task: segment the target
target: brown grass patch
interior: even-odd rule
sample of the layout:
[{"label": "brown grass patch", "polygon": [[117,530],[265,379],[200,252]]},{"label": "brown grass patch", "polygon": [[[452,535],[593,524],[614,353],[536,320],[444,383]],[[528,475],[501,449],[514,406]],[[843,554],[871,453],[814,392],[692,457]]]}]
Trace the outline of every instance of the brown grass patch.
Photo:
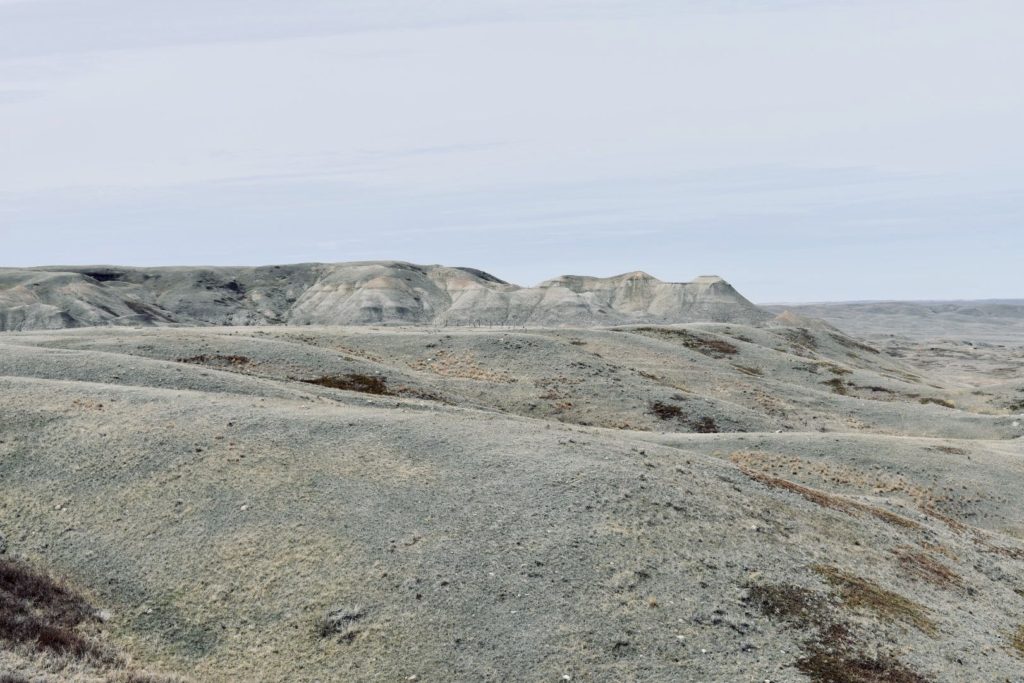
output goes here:
[{"label": "brown grass patch", "polygon": [[801,349],[813,350],[818,348],[818,342],[816,337],[806,328],[791,328],[782,330],[782,333],[791,344]]},{"label": "brown grass patch", "polygon": [[743,465],[737,465],[741,472],[752,479],[771,487],[784,489],[798,494],[806,499],[823,507],[842,511],[848,514],[863,513],[873,516],[885,522],[909,529],[920,529],[921,525],[915,521],[889,511],[871,506],[790,481],[755,471]]},{"label": "brown grass patch", "polygon": [[883,588],[869,580],[849,573],[830,565],[816,565],[812,568],[822,576],[837,589],[843,602],[850,607],[868,610],[877,615],[880,619],[891,622],[897,622],[914,627],[926,634],[934,636],[937,632],[937,626],[928,615],[928,609],[898,594]]},{"label": "brown grass patch", "polygon": [[801,644],[804,653],[793,665],[815,683],[928,683],[928,679],[908,668],[892,656],[867,647],[856,638],[849,624],[842,620],[832,598],[821,592],[787,584],[748,586],[748,603],[770,618],[781,620],[796,628],[812,631],[812,635]]},{"label": "brown grass patch", "polygon": [[820,365],[833,374],[839,376],[852,374],[852,370],[834,363],[821,360]]},{"label": "brown grass patch", "polygon": [[79,624],[94,619],[94,610],[85,600],[63,583],[33,569],[26,564],[0,558],[0,639],[12,643],[27,645],[37,650],[80,659],[90,657],[99,660],[109,659],[109,655],[100,646],[81,635],[76,629]]},{"label": "brown grass patch", "polygon": [[697,433],[719,433],[719,429],[714,419],[704,416],[689,424]]},{"label": "brown grass patch", "polygon": [[810,459],[758,451],[737,451],[730,454],[730,460],[735,463],[772,476],[786,477],[786,473],[800,474],[802,479],[809,477],[819,480],[827,487],[838,486],[851,487],[859,491],[881,495],[901,492],[921,508],[935,504],[940,499],[935,489],[909,481],[902,475],[862,469],[827,462],[818,458]]},{"label": "brown grass patch", "polygon": [[406,397],[440,402],[450,404],[448,400],[438,393],[431,391],[403,385],[398,387],[394,390],[394,394]]},{"label": "brown grass patch", "polygon": [[830,333],[830,337],[836,342],[844,347],[863,351],[874,354],[881,354],[880,350],[876,348],[860,342],[846,336]]},{"label": "brown grass patch", "polygon": [[829,380],[822,382],[822,384],[829,386],[833,392],[839,395],[848,395],[847,385],[838,376]]},{"label": "brown grass patch", "polygon": [[952,455],[967,455],[968,451],[962,448],[955,447],[944,445],[936,445],[938,446],[928,447],[928,450],[936,451]]},{"label": "brown grass patch", "polygon": [[[23,562],[0,557],[0,641],[23,647],[40,656],[42,666],[62,670],[73,660],[83,663],[87,669],[105,673],[104,679],[110,683],[178,683],[184,679],[163,676],[126,668],[126,658],[116,649],[82,633],[79,629],[89,623],[92,630],[100,623],[96,611],[86,600],[63,581],[53,578]],[[25,683],[27,679],[12,673],[0,674],[0,683]]]},{"label": "brown grass patch", "polygon": [[1010,639],[1010,646],[1017,656],[1024,658],[1024,625],[1019,626]]},{"label": "brown grass patch", "polygon": [[750,376],[763,376],[764,372],[759,368],[741,365],[734,364],[733,366],[735,369],[743,374]]},{"label": "brown grass patch", "polygon": [[823,647],[815,650],[809,656],[798,661],[795,667],[816,683],[928,683],[929,679],[911,670],[890,656],[873,656],[866,653],[855,653]]},{"label": "brown grass patch", "polygon": [[719,433],[719,428],[714,418],[705,416],[694,419],[687,419],[682,409],[678,406],[658,401],[650,403],[648,413],[654,415],[660,419],[666,421],[674,419],[687,426],[697,433]]},{"label": "brown grass patch", "polygon": [[902,546],[893,550],[899,564],[902,569],[910,575],[938,586],[946,588],[953,587],[959,587],[963,585],[963,578],[929,553]]},{"label": "brown grass patch", "polygon": [[996,544],[987,538],[979,534],[974,539],[975,543],[981,547],[984,552],[987,552],[1011,559],[1018,560],[1024,560],[1024,548],[1004,546]]},{"label": "brown grass patch", "polygon": [[678,406],[659,401],[655,401],[650,404],[648,412],[662,420],[680,419],[683,415],[682,409]]},{"label": "brown grass patch", "polygon": [[313,384],[330,388],[379,395],[395,395],[387,386],[387,381],[385,377],[355,373],[350,373],[345,375],[330,375],[311,379],[299,380],[305,383]]},{"label": "brown grass patch", "polygon": [[945,523],[951,529],[959,533],[965,533],[972,529],[970,526],[946,514],[941,512],[931,505],[922,505],[921,510],[927,515]]},{"label": "brown grass patch", "polygon": [[738,347],[724,340],[711,337],[702,336],[686,330],[669,328],[653,327],[640,327],[618,330],[620,331],[636,333],[657,338],[668,339],[680,342],[685,347],[713,357],[721,357],[735,355],[739,352]]},{"label": "brown grass patch", "polygon": [[930,397],[921,397],[918,402],[924,405],[931,404],[938,405],[950,409],[955,409],[955,405],[951,402],[945,399]]},{"label": "brown grass patch", "polygon": [[203,354],[186,358],[178,358],[177,361],[184,363],[210,365],[232,367],[241,367],[251,364],[251,359],[245,356],[237,355]]},{"label": "brown grass patch", "polygon": [[976,546],[983,552],[998,555],[1015,560],[1024,560],[1024,548],[1000,545],[992,541],[989,535],[982,530],[964,523],[956,519],[944,514],[929,506],[922,506],[921,510],[926,514],[943,522],[952,530],[964,534],[968,534]]},{"label": "brown grass patch", "polygon": [[799,628],[823,627],[828,621],[828,615],[831,610],[827,597],[822,593],[802,587],[786,584],[775,584],[763,585],[759,584],[748,586],[749,603],[767,616],[782,619]]}]

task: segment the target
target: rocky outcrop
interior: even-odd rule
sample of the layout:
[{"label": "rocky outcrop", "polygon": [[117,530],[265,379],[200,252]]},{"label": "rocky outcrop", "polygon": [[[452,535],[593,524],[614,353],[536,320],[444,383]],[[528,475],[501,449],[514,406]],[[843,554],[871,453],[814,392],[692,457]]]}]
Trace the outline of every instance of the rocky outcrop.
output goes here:
[{"label": "rocky outcrop", "polygon": [[701,321],[759,323],[772,317],[748,301],[723,279],[709,275],[686,283],[667,283],[640,271],[607,278],[561,276],[531,288],[518,287],[477,269],[382,261],[329,264],[304,264],[257,267],[174,267],[162,268],[84,267],[76,266],[0,270],[0,330],[23,330],[106,325],[249,325],[286,324],[339,325],[382,324],[587,326],[638,323],[680,323]]}]

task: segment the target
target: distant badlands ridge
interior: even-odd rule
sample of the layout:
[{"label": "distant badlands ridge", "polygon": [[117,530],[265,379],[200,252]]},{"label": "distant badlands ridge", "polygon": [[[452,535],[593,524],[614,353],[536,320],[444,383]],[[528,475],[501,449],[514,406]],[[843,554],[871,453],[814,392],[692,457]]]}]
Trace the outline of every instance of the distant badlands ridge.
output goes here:
[{"label": "distant badlands ridge", "polygon": [[319,263],[252,267],[175,267],[59,266],[22,269],[0,268],[0,330],[9,331],[112,325],[350,325],[379,324],[584,326],[647,323],[727,322],[753,324],[767,320],[773,316],[754,305],[718,276],[703,276],[686,283],[666,283],[640,271],[611,277],[561,276],[531,288],[520,287],[473,268],[421,265],[392,261],[323,264]]}]

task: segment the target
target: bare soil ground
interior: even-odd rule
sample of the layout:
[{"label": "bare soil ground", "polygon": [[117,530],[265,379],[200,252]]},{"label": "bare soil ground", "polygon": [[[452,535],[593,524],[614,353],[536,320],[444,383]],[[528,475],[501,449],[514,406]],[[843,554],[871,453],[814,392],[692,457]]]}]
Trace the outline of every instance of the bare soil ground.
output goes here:
[{"label": "bare soil ground", "polygon": [[586,329],[319,328],[104,328],[0,334],[0,681],[191,681],[1024,681],[1024,510],[1018,501],[1024,476],[1024,343],[849,336],[829,326],[795,318],[763,326],[707,324]]}]

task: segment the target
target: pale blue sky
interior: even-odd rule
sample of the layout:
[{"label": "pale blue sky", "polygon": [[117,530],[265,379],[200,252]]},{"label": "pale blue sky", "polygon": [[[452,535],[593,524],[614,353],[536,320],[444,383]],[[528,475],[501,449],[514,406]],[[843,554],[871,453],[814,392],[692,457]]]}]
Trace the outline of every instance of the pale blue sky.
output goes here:
[{"label": "pale blue sky", "polygon": [[755,301],[1024,297],[1024,3],[1014,0],[462,0],[0,0],[0,266],[65,263],[246,264],[388,258],[479,267],[524,285],[564,273],[606,275],[642,268],[668,281],[720,273]]}]

